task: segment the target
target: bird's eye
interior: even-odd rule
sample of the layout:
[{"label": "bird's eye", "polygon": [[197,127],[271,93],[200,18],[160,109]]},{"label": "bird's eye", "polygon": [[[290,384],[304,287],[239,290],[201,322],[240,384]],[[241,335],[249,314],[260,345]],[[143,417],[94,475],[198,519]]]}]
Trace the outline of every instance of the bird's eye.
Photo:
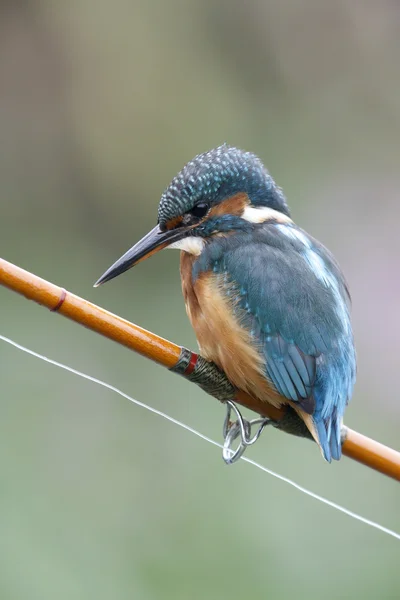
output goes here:
[{"label": "bird's eye", "polygon": [[209,209],[209,205],[206,203],[200,203],[196,205],[189,211],[189,214],[197,219],[200,219],[204,217],[207,213]]}]

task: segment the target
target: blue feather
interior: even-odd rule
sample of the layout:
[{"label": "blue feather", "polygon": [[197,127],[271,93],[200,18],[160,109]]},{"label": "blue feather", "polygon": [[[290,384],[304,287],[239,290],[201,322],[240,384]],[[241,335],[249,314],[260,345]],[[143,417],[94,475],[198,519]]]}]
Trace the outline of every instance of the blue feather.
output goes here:
[{"label": "blue feather", "polygon": [[240,314],[242,325],[253,335],[265,358],[266,375],[281,395],[294,402],[312,417],[324,457],[327,461],[338,460],[341,455],[340,429],[345,408],[351,396],[355,379],[356,363],[349,312],[349,297],[343,276],[338,266],[328,251],[304,232],[292,225],[284,225],[268,222],[249,231],[247,225],[240,231],[239,225],[235,220],[235,230],[228,237],[211,240],[195,264],[193,271],[194,279],[203,271],[211,270],[224,274],[227,286],[237,288],[236,303],[242,310]]}]

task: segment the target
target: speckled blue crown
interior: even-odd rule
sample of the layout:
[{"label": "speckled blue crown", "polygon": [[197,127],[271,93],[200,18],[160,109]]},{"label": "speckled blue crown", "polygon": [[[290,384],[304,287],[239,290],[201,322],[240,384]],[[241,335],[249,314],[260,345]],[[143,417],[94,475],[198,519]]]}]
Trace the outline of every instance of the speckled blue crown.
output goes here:
[{"label": "speckled blue crown", "polygon": [[183,169],[177,174],[162,195],[159,206],[158,215],[160,226],[191,209],[198,203],[203,201],[212,204],[216,204],[237,193],[244,192],[248,195],[252,204],[256,206],[268,206],[289,216],[289,210],[284,195],[276,184],[259,158],[253,154],[224,144],[219,147],[197,156],[185,165]]}]

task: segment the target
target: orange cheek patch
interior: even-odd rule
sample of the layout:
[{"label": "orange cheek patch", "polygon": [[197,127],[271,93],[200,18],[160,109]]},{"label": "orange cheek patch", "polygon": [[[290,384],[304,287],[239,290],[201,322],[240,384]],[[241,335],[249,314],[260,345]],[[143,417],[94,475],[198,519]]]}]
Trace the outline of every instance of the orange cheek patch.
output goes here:
[{"label": "orange cheek patch", "polygon": [[167,222],[166,225],[167,230],[169,230],[173,229],[179,225],[182,221],[183,217],[181,216],[177,216],[179,217],[176,217]]},{"label": "orange cheek patch", "polygon": [[246,193],[239,193],[235,195],[226,199],[220,203],[216,206],[212,208],[209,214],[211,216],[219,216],[227,214],[241,216],[243,212],[244,208],[250,204],[249,198]]}]

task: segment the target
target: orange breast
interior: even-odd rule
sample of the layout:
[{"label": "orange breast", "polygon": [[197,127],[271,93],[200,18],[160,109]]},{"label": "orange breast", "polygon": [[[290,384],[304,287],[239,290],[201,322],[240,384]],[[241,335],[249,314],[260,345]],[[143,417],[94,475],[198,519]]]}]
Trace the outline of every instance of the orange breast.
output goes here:
[{"label": "orange breast", "polygon": [[247,330],[240,323],[240,317],[235,316],[233,301],[223,291],[223,281],[221,275],[213,273],[202,273],[193,285],[191,274],[194,257],[182,251],[181,256],[181,270],[182,288],[187,312],[197,338],[201,354],[206,358],[216,363],[226,374],[232,383],[237,387],[255,396],[276,406],[288,402],[274,388],[265,375],[265,359]]}]

